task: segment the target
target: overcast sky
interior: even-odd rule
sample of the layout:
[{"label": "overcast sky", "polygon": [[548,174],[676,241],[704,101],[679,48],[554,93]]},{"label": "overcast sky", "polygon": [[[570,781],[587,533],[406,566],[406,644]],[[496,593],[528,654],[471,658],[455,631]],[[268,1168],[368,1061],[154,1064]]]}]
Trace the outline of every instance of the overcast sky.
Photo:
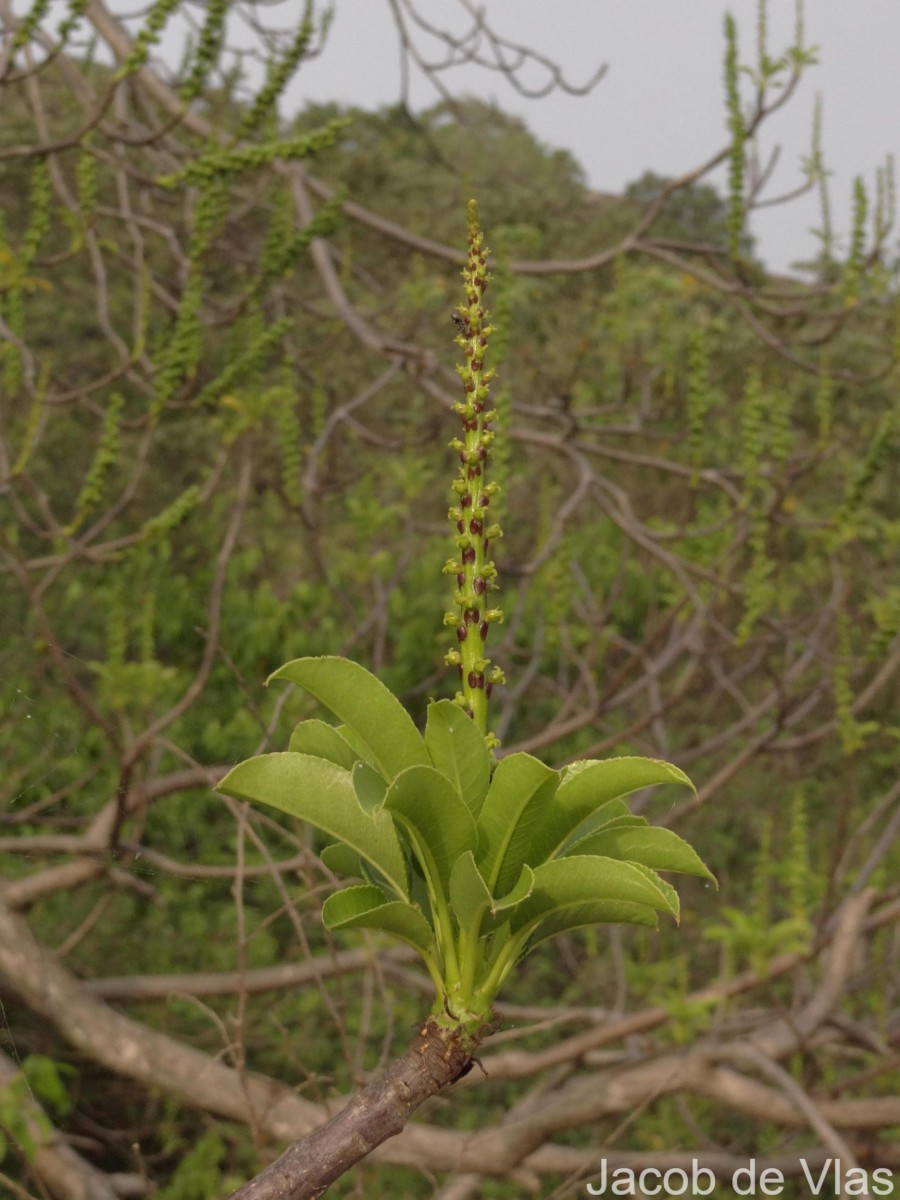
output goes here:
[{"label": "overcast sky", "polygon": [[[559,63],[572,83],[583,83],[602,62],[610,69],[587,98],[557,93],[536,101],[520,97],[500,75],[468,67],[441,76],[454,93],[479,95],[522,117],[543,143],[568,148],[582,165],[593,189],[617,192],[649,168],[663,175],[678,174],[701,162],[724,144],[723,67],[723,17],[729,9],[738,21],[742,61],[755,62],[757,0],[506,0],[481,0],[490,24],[509,39],[536,46]],[[800,160],[809,150],[816,92],[824,97],[824,152],[832,171],[832,207],[837,231],[846,233],[853,177],[862,174],[873,192],[875,168],[900,147],[900,0],[806,0],[806,43],[820,48],[820,64],[809,70],[796,96],[768,125],[760,148],[764,156],[778,142],[783,147],[770,195],[789,191],[801,182]],[[370,107],[397,102],[400,94],[399,48],[387,0],[338,0],[329,43],[321,58],[303,67],[288,96],[290,108],[308,100],[333,100]],[[819,223],[819,199],[812,197],[757,214],[751,224],[763,257],[772,269],[783,270],[792,262],[815,254],[815,241],[808,231]],[[770,0],[769,49],[775,55],[790,43],[795,17],[793,0]],[[417,10],[437,24],[460,34],[469,22],[459,0],[416,0]],[[412,76],[410,92],[414,107],[426,107],[438,98],[422,77]],[[435,54],[435,44],[420,34],[421,49]]]}]

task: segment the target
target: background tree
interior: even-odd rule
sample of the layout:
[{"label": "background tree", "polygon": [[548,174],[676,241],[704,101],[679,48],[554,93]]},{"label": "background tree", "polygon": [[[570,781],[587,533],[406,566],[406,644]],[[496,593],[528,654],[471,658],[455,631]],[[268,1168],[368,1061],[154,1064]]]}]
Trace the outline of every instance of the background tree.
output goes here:
[{"label": "background tree", "polygon": [[[699,798],[637,804],[691,840],[721,880],[721,897],[689,885],[680,934],[575,934],[527,962],[506,994],[504,1024],[477,1070],[360,1168],[364,1187],[449,1197],[577,1192],[598,1165],[707,1163],[728,1178],[751,1154],[793,1177],[831,1157],[869,1169],[900,1164],[897,1054],[898,806],[895,727],[900,593],[891,572],[899,525],[888,473],[896,410],[897,311],[890,174],[856,186],[853,237],[844,257],[829,239],[809,281],[770,279],[748,255],[746,218],[763,193],[748,146],[769,112],[789,98],[811,55],[799,40],[778,59],[741,60],[733,24],[726,30],[728,144],[679,178],[617,198],[592,196],[569,156],[543,151],[513,118],[449,95],[428,114],[311,111],[285,122],[276,109],[286,78],[321,46],[321,12],[279,32],[239,6],[158,2],[138,19],[72,0],[60,12],[4,6],[0,280],[3,673],[0,940],[4,1041],[0,1072],[4,1186],[62,1196],[220,1196],[321,1121],[404,1044],[432,986],[403,953],[323,931],[318,913],[334,882],[307,828],[248,810],[213,789],[233,762],[286,741],[313,706],[298,692],[263,692],[259,682],[282,660],[342,652],[375,670],[415,713],[454,688],[444,671],[444,489],[462,200],[476,193],[498,263],[493,288],[509,534],[497,550],[507,621],[494,649],[511,682],[496,698],[502,751],[528,750],[552,765],[620,750],[672,759],[699,783]],[[229,65],[225,46],[253,35],[268,58],[264,83],[252,91]],[[161,34],[195,24],[178,68],[156,58]],[[717,208],[703,180],[720,162],[729,164],[730,191]],[[826,178],[819,148],[808,159],[811,187]]]}]

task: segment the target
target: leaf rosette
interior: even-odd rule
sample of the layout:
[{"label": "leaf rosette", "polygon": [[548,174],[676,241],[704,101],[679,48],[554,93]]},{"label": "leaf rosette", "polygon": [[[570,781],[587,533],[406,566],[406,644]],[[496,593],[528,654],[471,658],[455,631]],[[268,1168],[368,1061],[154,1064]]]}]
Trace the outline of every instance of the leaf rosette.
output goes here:
[{"label": "leaf rosette", "polygon": [[678,896],[659,871],[714,878],[694,850],[671,830],[654,828],[630,811],[624,798],[645,788],[663,784],[693,787],[687,776],[673,764],[650,758],[626,757],[580,762],[556,771],[523,752],[495,761],[482,736],[458,704],[440,699],[429,706],[424,736],[396,697],[363,666],[339,657],[301,658],[281,667],[271,678],[291,682],[317,699],[339,724],[310,719],[296,726],[287,752],[264,754],[237,765],[220,784],[221,790],[234,797],[267,805],[313,825],[328,841],[321,856],[332,871],[356,881],[327,898],[322,917],[329,930],[378,930],[415,948],[436,986],[435,1017],[473,1029],[489,1020],[495,995],[517,963],[546,939],[586,925],[617,923],[656,926],[660,913],[679,919]]}]

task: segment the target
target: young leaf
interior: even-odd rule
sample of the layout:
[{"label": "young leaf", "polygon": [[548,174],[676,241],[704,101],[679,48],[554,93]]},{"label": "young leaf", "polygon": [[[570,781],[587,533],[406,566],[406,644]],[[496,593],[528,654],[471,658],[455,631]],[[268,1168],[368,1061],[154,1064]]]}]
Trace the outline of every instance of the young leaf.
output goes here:
[{"label": "young leaf", "polygon": [[318,854],[323,864],[336,875],[352,878],[364,878],[365,873],[360,856],[343,843],[337,842],[324,847]]},{"label": "young leaf", "polygon": [[522,868],[518,879],[513,887],[502,897],[493,899],[489,912],[483,923],[483,933],[492,932],[510,920],[513,910],[531,895],[534,889],[534,872],[529,865],[525,864]]},{"label": "young leaf", "polygon": [[274,672],[268,679],[285,679],[301,687],[315,697],[344,723],[370,751],[374,763],[388,781],[413,764],[428,765],[430,761],[422,739],[410,717],[397,699],[374,675],[358,664],[339,656],[294,659]]},{"label": "young leaf", "polygon": [[666,910],[672,914],[676,922],[680,924],[680,903],[678,895],[674,887],[667,881],[663,879],[652,869],[635,861],[628,864],[641,873],[651,885],[659,890],[666,906]]},{"label": "young leaf", "polygon": [[490,907],[492,898],[489,890],[475,863],[474,855],[471,850],[457,859],[452,868],[449,885],[449,895],[452,908],[461,928],[467,931]]},{"label": "young leaf", "polygon": [[[450,880],[450,901],[462,929],[469,929],[488,913],[493,917],[505,914],[530,895],[534,885],[534,876],[530,867],[524,865],[515,887],[505,896],[499,899],[492,897],[475,862],[473,854],[469,851],[457,860],[452,869]],[[493,922],[490,927],[494,927],[497,922]]]},{"label": "young leaf", "polygon": [[494,773],[479,819],[478,866],[492,894],[502,894],[512,886],[528,858],[527,851],[544,819],[559,782],[559,774],[525,753],[517,753],[501,760]]},{"label": "young leaf", "polygon": [[292,733],[289,744],[289,751],[306,754],[325,759],[347,770],[352,770],[359,758],[358,754],[337,729],[323,721],[316,719],[310,719],[299,723]]},{"label": "young leaf", "polygon": [[233,768],[220,783],[219,789],[227,795],[268,805],[308,822],[329,835],[345,843],[380,873],[397,893],[405,898],[409,895],[406,861],[390,815],[383,811],[368,816],[360,807],[349,772],[323,759],[297,753],[286,752],[265,754],[246,761]]},{"label": "young leaf", "polygon": [[492,760],[484,738],[473,723],[458,705],[447,699],[429,704],[424,739],[432,764],[452,782],[473,816],[477,818],[489,786]]},{"label": "young leaf", "polygon": [[690,845],[671,830],[646,826],[641,828],[623,826],[616,824],[602,829],[579,842],[572,849],[579,854],[595,854],[640,864],[655,870],[664,870],[699,876],[716,883],[715,878]]},{"label": "young leaf", "polygon": [[588,760],[575,763],[566,768],[561,782],[552,801],[547,807],[543,820],[535,832],[528,858],[533,865],[550,858],[556,854],[581,823],[610,802],[647,787],[663,783],[677,783],[693,788],[693,784],[680,769],[664,761],[639,757],[621,757],[604,760]]},{"label": "young leaf", "polygon": [[527,943],[526,955],[541,943],[560,934],[581,927],[602,924],[634,924],[655,928],[659,925],[656,911],[647,905],[622,901],[599,901],[562,908],[538,923]]},{"label": "young leaf", "polygon": [[[579,847],[593,837],[597,832],[620,828],[635,829],[645,828],[649,825],[645,818],[631,814],[624,802],[614,801],[583,822],[564,846],[554,857],[582,853]],[[626,811],[624,815],[618,815],[609,820],[603,819],[613,806],[621,804]],[[584,853],[596,853],[591,848]],[[599,816],[599,824],[594,822]]]},{"label": "young leaf", "polygon": [[388,900],[380,887],[364,884],[337,891],[327,898],[322,909],[323,922],[328,930],[363,928],[379,930],[388,933],[412,946],[427,959],[437,955],[434,935],[428,920],[419,909],[403,901]]},{"label": "young leaf", "polygon": [[384,797],[384,811],[392,814],[407,833],[424,868],[429,872],[432,865],[445,895],[454,863],[467,852],[474,849],[477,839],[475,824],[469,811],[448,779],[432,766],[412,766],[397,776]]},{"label": "young leaf", "polygon": [[357,761],[352,768],[351,777],[356,795],[361,807],[365,812],[370,814],[374,812],[383,804],[387,789],[383,777],[372,767],[367,762]]},{"label": "young leaf", "polygon": [[575,856],[542,864],[534,869],[534,887],[531,895],[512,911],[510,926],[513,935],[531,934],[540,922],[581,905],[610,901],[641,905],[678,915],[677,898],[672,890],[660,880],[651,878],[643,868],[611,859],[589,856]]}]

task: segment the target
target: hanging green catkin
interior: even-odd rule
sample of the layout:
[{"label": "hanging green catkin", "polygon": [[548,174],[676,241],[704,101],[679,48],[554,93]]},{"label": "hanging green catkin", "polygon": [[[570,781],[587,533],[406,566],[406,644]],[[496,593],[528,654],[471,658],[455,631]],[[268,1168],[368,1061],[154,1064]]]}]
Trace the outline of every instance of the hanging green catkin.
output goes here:
[{"label": "hanging green catkin", "polygon": [[48,162],[42,158],[36,161],[32,171],[29,204],[29,222],[24,236],[22,250],[22,260],[26,267],[32,262],[40,246],[50,229],[51,221],[50,209],[52,197],[52,190]]},{"label": "hanging green catkin", "polygon": [[201,187],[208,187],[216,181],[230,181],[234,176],[270,165],[275,161],[295,161],[307,158],[334,145],[342,133],[351,123],[349,118],[335,118],[311,133],[299,134],[292,137],[271,140],[262,144],[234,149],[213,148],[188,162],[180,171],[155,177],[159,186],[172,189],[184,182]]},{"label": "hanging green catkin", "polygon": [[219,375],[204,387],[194,399],[193,404],[197,407],[213,404],[230,391],[261,372],[269,362],[275,350],[294,325],[293,317],[283,317],[255,335],[246,338],[244,349],[232,359]]},{"label": "hanging green catkin", "polygon": [[884,596],[873,598],[870,602],[875,622],[875,632],[869,648],[868,657],[874,661],[878,661],[886,654],[900,630],[900,585],[888,589]]},{"label": "hanging green catkin", "polygon": [[729,159],[729,213],[728,217],[729,251],[733,257],[738,257],[744,224],[744,184],[746,129],[741,107],[739,85],[739,67],[736,24],[732,15],[727,13],[725,19],[726,52],[725,59],[725,78],[727,125],[731,140]]},{"label": "hanging green catkin", "polygon": [[116,82],[139,70],[146,62],[152,47],[157,44],[168,21],[181,5],[182,0],[156,0],[146,17],[143,26],[135,38],[130,52],[113,77]]},{"label": "hanging green catkin", "polygon": [[28,44],[43,22],[50,8],[50,0],[35,0],[34,4],[18,26],[12,41],[12,49],[14,53],[23,48]]},{"label": "hanging green catkin", "polygon": [[768,49],[768,6],[765,0],[759,0],[757,8],[757,56],[759,77],[761,81],[767,76],[769,64]]},{"label": "hanging green catkin", "polygon": [[707,417],[712,405],[712,394],[709,382],[709,358],[705,332],[700,326],[691,329],[688,335],[687,360],[687,406],[688,446],[692,470],[691,485],[696,486],[703,457],[707,426]]},{"label": "hanging green catkin", "polygon": [[822,143],[822,103],[820,95],[816,100],[814,111],[810,175],[818,181],[821,226],[818,232],[821,244],[820,257],[823,275],[827,275],[834,256],[834,240],[830,193],[828,186],[828,173],[825,167]]},{"label": "hanging green catkin", "polygon": [[275,414],[282,468],[281,475],[284,492],[289,502],[296,507],[301,506],[302,494],[300,483],[303,459],[301,442],[302,432],[296,404],[296,397],[290,388],[280,388],[280,395]]},{"label": "hanging green catkin", "polygon": [[751,560],[744,581],[744,612],[736,633],[737,645],[745,644],[760,618],[768,612],[775,598],[775,592],[772,577],[776,568],[768,553],[768,520],[764,509],[761,505],[754,514],[749,541]]},{"label": "hanging green catkin", "polygon": [[199,362],[202,348],[202,330],[201,311],[204,287],[202,263],[227,212],[228,204],[228,191],[225,181],[212,176],[199,191],[194,212],[194,221],[188,252],[188,276],[180,303],[174,326],[167,340],[162,366],[156,381],[156,393],[150,415],[155,419],[184,379],[192,376]]},{"label": "hanging green catkin", "polygon": [[830,371],[827,358],[823,356],[814,401],[814,409],[818,423],[817,444],[819,451],[824,450],[829,443],[832,425],[834,393],[834,381]]},{"label": "hanging green catkin", "polygon": [[767,406],[761,378],[757,369],[751,368],[741,402],[741,436],[744,479],[742,506],[750,514],[751,526],[749,541],[751,560],[744,582],[744,613],[737,632],[738,644],[745,643],[760,617],[768,611],[773,599],[772,577],[774,566],[768,554],[768,516],[765,503],[765,484],[762,471]]},{"label": "hanging green catkin", "polygon": [[741,419],[741,454],[744,477],[744,493],[743,497],[745,505],[751,504],[756,498],[755,494],[761,480],[761,467],[764,443],[766,405],[761,376],[757,368],[753,367],[749,371],[740,405]]},{"label": "hanging green catkin", "polygon": [[783,389],[771,390],[768,414],[768,441],[773,460],[779,467],[783,467],[790,453],[793,440],[792,411],[792,403],[790,395]]},{"label": "hanging green catkin", "polygon": [[873,234],[876,243],[880,243],[892,226],[894,217],[893,190],[893,157],[889,155],[886,164],[877,168],[875,179],[876,186],[873,219]]},{"label": "hanging green catkin", "polygon": [[881,418],[865,456],[849,483],[846,492],[841,515],[844,519],[851,519],[856,516],[862,501],[888,459],[895,439],[897,418],[893,411],[888,411]]},{"label": "hanging green catkin", "polygon": [[121,395],[113,394],[104,415],[100,436],[93,456],[76,502],[74,516],[64,531],[69,537],[78,530],[90,513],[96,509],[104,498],[108,478],[118,459],[120,446],[121,416],[124,403]]},{"label": "hanging green catkin", "polygon": [[165,542],[168,538],[199,504],[201,497],[201,488],[192,484],[164,509],[146,521],[142,527],[139,535],[141,549],[148,544],[159,544]]},{"label": "hanging green catkin", "polygon": [[849,305],[858,301],[862,285],[865,249],[865,227],[868,211],[868,198],[864,182],[861,177],[856,177],[853,186],[853,202],[850,245],[844,276],[844,300]]},{"label": "hanging green catkin", "polygon": [[190,73],[178,92],[180,97],[186,103],[190,103],[201,95],[213,70],[216,66],[220,57],[224,41],[226,19],[230,5],[230,0],[206,0],[206,17],[199,39]]},{"label": "hanging green catkin", "polygon": [[91,0],[68,0],[68,11],[67,15],[60,24],[57,31],[57,40],[60,47],[64,47],[90,5]]},{"label": "hanging green catkin", "polygon": [[333,236],[343,221],[344,192],[330,200],[317,211],[308,225],[299,230],[295,228],[295,216],[289,200],[282,205],[273,217],[259,261],[258,278],[252,288],[252,294],[256,295],[265,291],[269,285],[285,277],[306,252],[314,239]]},{"label": "hanging green catkin", "polygon": [[[50,229],[51,215],[52,189],[48,164],[45,158],[39,158],[32,167],[27,227],[24,234],[13,279],[2,296],[2,310],[9,330],[20,342],[25,340],[26,316],[23,287],[31,282],[27,277],[30,266]],[[15,396],[22,387],[24,376],[23,354],[14,343],[8,342],[3,345],[2,359],[4,388],[8,396]]]},{"label": "hanging green catkin", "polygon": [[307,0],[304,13],[289,47],[281,57],[274,56],[267,65],[266,80],[242,121],[238,136],[243,139],[260,128],[273,113],[278,100],[308,51],[314,31],[311,0]]}]

